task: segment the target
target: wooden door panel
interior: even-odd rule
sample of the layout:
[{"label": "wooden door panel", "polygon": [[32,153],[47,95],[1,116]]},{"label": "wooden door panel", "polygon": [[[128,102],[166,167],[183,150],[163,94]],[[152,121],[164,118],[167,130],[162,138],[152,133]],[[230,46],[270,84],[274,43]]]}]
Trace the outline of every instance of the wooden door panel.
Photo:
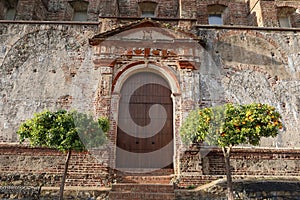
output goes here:
[{"label": "wooden door panel", "polygon": [[[117,135],[117,148],[116,163],[118,168],[147,168],[156,167],[157,164],[167,157],[172,159],[173,155],[173,106],[171,96],[171,92],[166,81],[156,74],[150,73],[140,73],[136,75],[133,75],[128,83],[126,82],[123,87],[121,93],[120,105],[120,110],[124,110],[124,106],[128,106],[129,112],[129,116],[125,116],[119,113],[119,121],[122,120],[123,124],[126,124],[127,120],[132,120],[137,126],[127,127],[127,132],[118,126]],[[160,152],[160,156],[156,158],[145,159],[143,156],[159,151],[164,148],[166,148],[165,152]],[[159,122],[165,122],[162,127],[158,132],[153,131],[156,126],[147,126],[156,120]],[[140,83],[140,79],[149,79],[149,83],[137,87],[133,87],[132,84],[136,84]],[[153,105],[161,105],[154,110],[151,110]],[[154,120],[150,118],[151,111],[155,118]],[[141,137],[141,135],[148,135],[149,132],[149,137]],[[129,103],[123,99],[129,99]],[[134,88],[134,92],[130,90]]]}]

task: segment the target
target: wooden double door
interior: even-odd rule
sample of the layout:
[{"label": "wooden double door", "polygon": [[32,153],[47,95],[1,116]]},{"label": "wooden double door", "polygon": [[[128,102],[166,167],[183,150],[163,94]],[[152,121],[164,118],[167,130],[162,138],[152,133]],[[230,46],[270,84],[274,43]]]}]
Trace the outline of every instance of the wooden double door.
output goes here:
[{"label": "wooden double door", "polygon": [[117,137],[116,164],[116,168],[125,168],[129,169],[140,168],[155,169],[168,168],[172,168],[173,158],[173,105],[171,97],[171,91],[167,82],[160,76],[151,72],[141,72],[133,75],[128,78],[123,85],[121,91],[121,95],[119,105]]}]

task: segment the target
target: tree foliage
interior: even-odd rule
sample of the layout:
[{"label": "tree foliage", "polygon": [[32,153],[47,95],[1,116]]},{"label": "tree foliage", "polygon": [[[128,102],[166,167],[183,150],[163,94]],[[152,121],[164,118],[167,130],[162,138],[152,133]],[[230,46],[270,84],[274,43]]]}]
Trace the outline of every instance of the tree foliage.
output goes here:
[{"label": "tree foliage", "polygon": [[108,131],[109,125],[108,120],[102,117],[101,124],[96,121],[94,121],[92,116],[74,111],[59,110],[54,112],[47,110],[38,113],[34,114],[34,117],[22,123],[17,132],[20,137],[20,141],[21,143],[28,139],[31,146],[35,146],[44,147],[54,148],[64,152],[71,150],[82,151],[86,149],[85,146],[92,147],[96,147],[96,145],[102,145],[105,141],[106,137],[104,133],[101,128],[101,126],[105,126],[105,132]]},{"label": "tree foliage", "polygon": [[200,141],[205,141],[212,145],[216,145],[221,147],[236,146],[234,145],[245,144],[258,145],[262,137],[275,137],[283,126],[280,113],[273,107],[267,104],[253,103],[252,104],[240,105],[226,104],[223,106],[211,108],[206,108],[194,110],[187,117],[181,128],[181,135],[183,142],[187,144],[191,142]]},{"label": "tree foliage", "polygon": [[100,117],[99,119],[98,117],[98,123],[100,127],[101,127],[103,132],[105,132],[105,133],[109,131],[110,125],[109,127],[109,122],[108,118],[104,117]]}]

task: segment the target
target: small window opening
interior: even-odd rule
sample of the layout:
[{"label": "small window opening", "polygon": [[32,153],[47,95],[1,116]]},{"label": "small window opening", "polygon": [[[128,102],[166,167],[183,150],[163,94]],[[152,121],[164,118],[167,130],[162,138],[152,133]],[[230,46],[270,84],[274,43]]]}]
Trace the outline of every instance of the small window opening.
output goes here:
[{"label": "small window opening", "polygon": [[16,9],[14,8],[9,8],[6,13],[5,19],[8,20],[14,20],[15,18],[16,13]]},{"label": "small window opening", "polygon": [[139,6],[141,11],[141,17],[149,17],[149,18],[157,16],[156,15],[156,11],[157,3],[155,2],[142,2],[138,4],[140,5]]},{"label": "small window opening", "polygon": [[291,27],[290,18],[291,17],[279,17],[279,23],[280,27]]},{"label": "small window opening", "polygon": [[[6,3],[4,5],[4,11],[6,12],[2,13],[5,15],[2,15],[3,19],[8,20],[14,20],[16,15],[16,10],[18,2],[17,0],[8,0],[10,1],[6,1]],[[0,15],[1,17],[1,13]]]},{"label": "small window opening", "polygon": [[144,17],[155,17],[155,15],[154,11],[143,11],[141,16]]},{"label": "small window opening", "polygon": [[288,7],[286,6],[284,7],[278,7],[277,9],[277,13],[279,25],[281,27],[292,27],[292,22],[291,17],[296,11],[296,9],[292,7]]},{"label": "small window opening", "polygon": [[71,5],[74,11],[73,13],[73,17],[72,20],[75,21],[87,21],[88,19],[87,11],[88,7],[88,2],[82,1],[74,1],[69,3],[71,4]]},{"label": "small window opening", "polygon": [[208,18],[210,26],[211,25],[222,25],[223,23],[222,15],[220,14],[210,14]]},{"label": "small window opening", "polygon": [[224,14],[227,7],[223,5],[215,4],[213,5],[209,5],[207,9],[208,9],[208,21],[210,25],[223,25],[224,23]]},{"label": "small window opening", "polygon": [[75,11],[73,15],[73,21],[87,21],[87,12],[77,11]]}]

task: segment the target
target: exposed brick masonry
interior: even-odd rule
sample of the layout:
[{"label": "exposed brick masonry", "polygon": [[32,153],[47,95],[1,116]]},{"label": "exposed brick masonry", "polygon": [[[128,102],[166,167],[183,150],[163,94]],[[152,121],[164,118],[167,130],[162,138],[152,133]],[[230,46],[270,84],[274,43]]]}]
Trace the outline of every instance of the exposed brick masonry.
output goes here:
[{"label": "exposed brick masonry", "polygon": [[[17,145],[6,145],[2,144],[0,147],[0,174],[2,185],[16,185],[49,186],[59,187],[61,181],[61,177],[63,172],[65,159],[66,155],[56,150],[44,148],[33,148]],[[80,153],[72,152],[69,165],[66,186],[83,186],[81,185],[90,186],[106,186],[110,184],[109,172],[107,166],[104,165],[87,152]]]},{"label": "exposed brick masonry", "polygon": [[[219,5],[227,7],[222,16],[224,25],[237,25],[254,26],[275,27],[279,27],[278,17],[278,11],[282,8],[290,8],[296,10],[300,8],[298,1],[277,1],[255,0],[233,0],[229,1],[225,0],[187,0],[183,1],[173,0],[167,0],[163,1],[153,0],[157,5],[155,13],[155,17],[160,18],[167,18],[172,19],[177,18],[196,19],[198,24],[208,24],[208,15],[213,13],[208,13],[208,7],[210,6]],[[73,17],[75,11],[72,6],[72,1],[62,0],[41,1],[43,0],[20,0],[16,7],[16,14],[15,19],[20,20],[56,21],[72,21]],[[142,0],[107,0],[103,1],[95,0],[90,0],[86,11],[88,21],[98,21],[98,16],[103,17],[125,17],[136,18],[141,17],[141,9],[138,3],[143,2]],[[300,14],[297,12],[293,12],[290,16],[292,27],[299,27],[300,23]],[[9,4],[1,2],[0,5],[0,19],[5,19],[6,13],[9,8]]]},{"label": "exposed brick masonry", "polygon": [[[0,166],[1,182],[7,184],[20,185],[24,184],[28,185],[59,186],[64,166],[65,154],[58,151],[44,148],[32,148],[16,145],[0,145]],[[261,176],[300,176],[300,150],[280,149],[263,149],[243,148],[233,150],[231,158],[231,163],[233,175],[244,176],[250,175]],[[106,186],[111,184],[113,180],[109,174],[109,168],[97,160],[87,152],[79,153],[73,152],[71,157],[66,185],[73,186]],[[197,185],[206,183],[223,177],[225,173],[225,169],[223,156],[221,150],[217,149],[213,149],[208,155],[202,158],[204,164],[202,171],[194,172],[183,172],[179,177],[178,187],[186,187],[190,185]],[[170,179],[166,182],[159,175],[154,183],[159,183],[156,181],[161,180],[163,184],[172,183]],[[189,156],[186,160],[182,160],[183,164],[194,157],[199,157],[199,153]],[[136,179],[135,181],[139,182],[143,180]],[[126,180],[121,181],[126,183]]]},{"label": "exposed brick masonry", "polygon": [[[259,177],[266,176],[289,176],[291,177],[300,175],[300,149],[267,149],[245,148],[234,148],[231,155],[231,162],[232,172],[233,176],[245,177],[250,176],[255,176]],[[224,177],[225,171],[225,167],[223,154],[220,149],[211,149],[208,155],[202,157],[202,161],[203,165],[202,171],[198,172],[184,172],[180,177],[178,187],[186,187],[190,185],[197,185],[207,183],[213,180]],[[190,156],[184,160],[181,161],[183,165],[191,160],[199,159],[199,154],[190,154]]]}]

